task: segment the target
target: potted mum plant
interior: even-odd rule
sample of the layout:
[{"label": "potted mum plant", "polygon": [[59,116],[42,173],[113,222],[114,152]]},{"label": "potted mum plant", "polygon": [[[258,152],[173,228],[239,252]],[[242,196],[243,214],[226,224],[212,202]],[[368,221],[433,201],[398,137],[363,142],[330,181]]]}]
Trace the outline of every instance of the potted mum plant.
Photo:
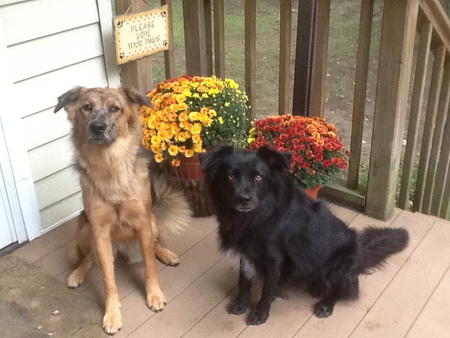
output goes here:
[{"label": "potted mum plant", "polygon": [[158,84],[152,91],[147,94],[152,103],[152,107],[143,107],[141,111],[141,120],[143,124],[143,145],[152,152],[156,162],[167,164],[168,170],[184,191],[193,210],[194,216],[207,216],[213,213],[209,200],[197,154],[205,151],[217,145],[232,145],[237,148],[243,148],[247,146],[247,141],[251,125],[249,117],[246,95],[233,80],[229,79],[222,80],[214,76],[209,77],[191,76],[184,75],[177,78],[166,80]]},{"label": "potted mum plant", "polygon": [[221,144],[228,144],[238,148],[243,148],[246,144],[250,127],[246,94],[240,90],[238,85],[231,79],[222,80],[214,76],[210,77],[190,76],[184,75],[178,78],[165,80],[157,85],[155,89],[147,94],[152,103],[153,107],[142,107],[141,118],[143,125],[143,143],[145,147],[153,152],[156,162],[169,161],[172,167],[178,167],[183,159],[192,158],[197,153],[203,152],[208,148]]},{"label": "potted mum plant", "polygon": [[325,118],[287,115],[276,115],[255,121],[254,128],[251,129],[249,139],[250,149],[257,149],[263,146],[267,146],[280,151],[292,153],[291,171],[297,183],[302,187],[309,190],[313,198],[317,197],[318,189],[335,178],[338,172],[342,169],[346,169],[349,152],[345,150],[334,125],[327,122]]}]

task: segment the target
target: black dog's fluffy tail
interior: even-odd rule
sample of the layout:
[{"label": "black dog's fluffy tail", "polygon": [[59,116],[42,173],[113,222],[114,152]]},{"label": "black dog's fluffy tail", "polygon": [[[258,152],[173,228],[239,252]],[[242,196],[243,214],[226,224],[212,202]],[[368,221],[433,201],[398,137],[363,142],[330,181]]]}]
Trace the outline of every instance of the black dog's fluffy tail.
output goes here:
[{"label": "black dog's fluffy tail", "polygon": [[365,229],[358,235],[359,257],[359,263],[360,273],[369,273],[372,268],[378,268],[382,266],[386,258],[391,255],[400,252],[408,245],[409,235],[405,229],[401,228],[383,228],[371,227]]}]

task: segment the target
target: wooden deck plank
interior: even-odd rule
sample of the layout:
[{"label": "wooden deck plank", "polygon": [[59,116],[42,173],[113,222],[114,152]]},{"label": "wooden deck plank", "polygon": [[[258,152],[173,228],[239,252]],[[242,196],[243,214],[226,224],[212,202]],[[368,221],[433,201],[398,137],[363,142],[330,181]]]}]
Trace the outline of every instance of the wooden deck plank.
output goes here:
[{"label": "wooden deck plank", "polygon": [[59,227],[21,247],[11,254],[30,263],[33,263],[47,255],[51,254],[53,255],[54,250],[72,240],[76,237],[77,222],[77,217]]},{"label": "wooden deck plank", "polygon": [[434,223],[435,219],[421,214],[415,214],[408,212],[400,212],[397,208],[396,213],[397,217],[393,220],[386,222],[376,220],[360,214],[349,226],[359,229],[369,226],[375,225],[379,226],[388,225],[395,227],[404,227],[408,229],[410,236],[410,244],[404,251],[389,258],[384,268],[380,271],[376,271],[371,275],[364,275],[360,276],[360,298],[356,301],[339,302],[336,306],[333,315],[327,319],[322,319],[312,316],[308,322],[300,328],[295,337],[348,337],[387,286],[395,277],[398,271],[418,245],[422,240],[423,236],[427,233]]},{"label": "wooden deck plank", "polygon": [[447,270],[450,263],[450,227],[447,221],[438,220],[427,234],[407,261],[397,274],[396,278],[392,281],[364,318],[356,328],[351,337],[401,337],[405,336]]},{"label": "wooden deck plank", "polygon": [[431,335],[437,337],[444,337],[448,335],[450,331],[450,270],[447,270],[446,274],[417,319],[407,335],[408,338],[422,338]]},{"label": "wooden deck plank", "polygon": [[39,267],[46,271],[51,275],[56,277],[67,271],[70,267],[73,258],[71,257],[73,249],[76,243],[76,239],[72,239],[71,241],[55,249],[52,253],[45,256],[37,260],[34,264]]},{"label": "wooden deck plank", "polygon": [[[170,237],[165,240],[166,247],[178,255],[182,264],[181,256],[202,239],[209,235],[210,233],[215,231],[215,222],[214,217],[206,217],[204,218],[194,218],[190,227],[183,233],[179,235]],[[85,291],[97,283],[95,290],[103,290],[102,285],[101,272],[97,264],[93,264],[93,265],[87,276],[85,281],[79,288],[80,290]],[[68,262],[69,264],[66,271],[58,276],[60,279],[65,281],[73,270],[72,262]],[[125,270],[116,271],[116,275],[119,279],[123,275],[128,273],[125,267]],[[123,261],[118,261],[115,266],[118,270],[124,263]],[[158,266],[159,270],[163,269],[165,266],[158,262]],[[137,268],[144,263],[141,262],[136,265],[132,270]]]},{"label": "wooden deck plank", "polygon": [[[183,292],[194,282],[213,266],[222,258],[222,254],[218,251],[217,237],[215,233],[210,233],[208,236],[181,256],[181,264],[175,268],[165,268],[159,274],[159,280],[167,302],[166,308],[169,308],[173,299]],[[145,298],[142,286],[132,291],[127,294],[126,290],[118,290],[122,296],[121,300],[123,311],[123,320],[125,324],[120,336],[125,336],[129,334],[137,327],[152,317],[155,314],[145,306]]]},{"label": "wooden deck plank", "polygon": [[[237,276],[237,266],[230,259],[222,259],[209,270],[186,289],[171,301],[167,307],[162,313],[152,317],[130,334],[133,337],[148,337],[148,332],[159,332],[158,336],[162,338],[180,337],[187,331],[207,313],[215,306],[232,290],[235,285]],[[234,273],[230,272],[234,269]]]},{"label": "wooden deck plank", "polygon": [[358,216],[358,212],[335,204],[328,204],[328,206],[331,212],[336,216],[341,219],[344,223],[349,224]]}]

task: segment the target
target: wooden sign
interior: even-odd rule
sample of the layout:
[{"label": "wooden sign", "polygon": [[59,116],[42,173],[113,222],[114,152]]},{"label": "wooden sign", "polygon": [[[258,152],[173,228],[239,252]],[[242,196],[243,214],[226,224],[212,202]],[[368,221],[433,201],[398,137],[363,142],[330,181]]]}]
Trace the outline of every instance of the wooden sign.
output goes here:
[{"label": "wooden sign", "polygon": [[169,37],[168,6],[164,6],[154,10],[126,15],[119,16],[114,19],[116,52],[116,60],[117,64],[122,64],[148,56],[164,50],[168,50],[170,44]]}]

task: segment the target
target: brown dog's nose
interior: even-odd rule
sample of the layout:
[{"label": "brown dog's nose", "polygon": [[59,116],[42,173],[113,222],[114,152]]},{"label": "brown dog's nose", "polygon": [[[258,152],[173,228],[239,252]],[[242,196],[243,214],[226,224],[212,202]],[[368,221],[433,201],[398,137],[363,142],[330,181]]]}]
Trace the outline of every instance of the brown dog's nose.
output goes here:
[{"label": "brown dog's nose", "polygon": [[89,126],[90,131],[93,133],[97,135],[103,134],[106,129],[107,126],[106,123],[102,122],[97,122],[95,123],[91,123]]}]

